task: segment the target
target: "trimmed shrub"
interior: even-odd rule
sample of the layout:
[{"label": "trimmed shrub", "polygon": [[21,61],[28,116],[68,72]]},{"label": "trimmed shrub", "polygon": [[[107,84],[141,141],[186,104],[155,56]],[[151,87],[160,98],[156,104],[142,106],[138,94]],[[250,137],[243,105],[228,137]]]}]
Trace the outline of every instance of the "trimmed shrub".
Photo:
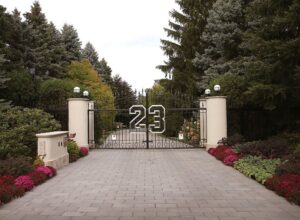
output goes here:
[{"label": "trimmed shrub", "polygon": [[6,160],[1,160],[0,163],[0,175],[2,176],[7,175],[17,177],[21,175],[24,175],[32,171],[33,170],[33,166],[31,163],[30,158],[23,157],[19,157],[17,158],[10,158]]},{"label": "trimmed shrub", "polygon": [[22,175],[24,176],[20,176],[15,179],[15,185],[24,189],[25,190],[29,191],[30,190],[34,187],[34,183],[32,179],[28,176]]},{"label": "trimmed shrub", "polygon": [[60,129],[60,124],[49,114],[41,110],[37,109],[32,109],[16,107],[0,107],[0,155],[2,160],[11,157],[16,157],[22,155],[29,156],[33,158],[37,155],[37,151],[36,142],[37,142],[36,133],[48,132]]},{"label": "trimmed shrub", "polygon": [[72,140],[69,140],[67,144],[67,148],[69,155],[69,160],[70,162],[74,162],[78,160],[79,156],[80,150],[76,142]]}]

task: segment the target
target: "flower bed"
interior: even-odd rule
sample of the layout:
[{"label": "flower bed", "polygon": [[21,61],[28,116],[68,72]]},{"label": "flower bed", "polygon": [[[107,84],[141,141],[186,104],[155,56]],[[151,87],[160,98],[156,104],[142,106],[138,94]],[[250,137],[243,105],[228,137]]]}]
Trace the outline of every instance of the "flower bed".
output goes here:
[{"label": "flower bed", "polygon": [[286,174],[281,176],[274,175],[268,179],[267,180],[264,185],[269,189],[275,191],[278,195],[283,196],[288,200],[295,203],[296,204],[300,205],[300,176],[298,175],[290,174]]},{"label": "flower bed", "polygon": [[45,166],[39,166],[34,170],[30,172],[26,175],[21,175],[17,177],[11,176],[13,175],[0,176],[0,206],[3,204],[10,202],[12,199],[23,196],[27,190],[28,191],[29,191],[33,189],[33,187],[38,185],[42,183],[56,175],[56,171],[53,167]]},{"label": "flower bed", "polygon": [[223,162],[224,164],[229,166],[233,166],[234,162],[240,159],[240,158],[239,154],[235,153],[231,147],[225,146],[219,146],[216,148],[211,148],[208,150],[208,154],[209,153],[215,157],[219,160]]},{"label": "flower bed", "polygon": [[238,148],[245,148],[240,150],[234,145],[234,149],[229,146],[219,146],[215,148],[210,148],[207,152],[225,164],[225,165],[232,166],[240,172],[249,177],[264,185],[269,189],[275,191],[279,195],[285,197],[289,201],[294,203],[300,205],[300,183],[299,166],[300,162],[299,157],[295,156],[288,160],[283,162],[281,159],[274,159],[273,154],[269,154],[271,157],[266,157],[267,153],[265,155],[257,153],[259,148],[255,149],[255,154],[260,156],[245,154],[246,150],[246,147],[249,152],[248,148],[248,143],[243,145],[239,145]]}]

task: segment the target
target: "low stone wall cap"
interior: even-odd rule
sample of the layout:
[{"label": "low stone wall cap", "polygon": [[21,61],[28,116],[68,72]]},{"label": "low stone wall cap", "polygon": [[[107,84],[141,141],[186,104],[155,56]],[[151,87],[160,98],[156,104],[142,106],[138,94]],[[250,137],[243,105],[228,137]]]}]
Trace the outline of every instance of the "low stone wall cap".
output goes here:
[{"label": "low stone wall cap", "polygon": [[69,131],[56,131],[52,132],[49,132],[36,134],[36,137],[41,137],[39,138],[44,137],[52,137],[57,136],[64,135],[69,133]]}]

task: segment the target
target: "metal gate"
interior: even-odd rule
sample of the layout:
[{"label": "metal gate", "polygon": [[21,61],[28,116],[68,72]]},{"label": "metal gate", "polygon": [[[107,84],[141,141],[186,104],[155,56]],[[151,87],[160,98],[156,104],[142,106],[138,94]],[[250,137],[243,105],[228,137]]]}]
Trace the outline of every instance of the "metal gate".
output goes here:
[{"label": "metal gate", "polygon": [[[95,118],[95,127],[97,131],[95,134],[95,139],[89,139],[89,143],[96,143],[96,148],[105,149],[153,149],[194,148],[203,146],[206,141],[206,108],[199,107],[199,103],[191,105],[191,103],[185,106],[181,103],[180,107],[176,106],[176,103],[158,103],[159,99],[155,101],[150,99],[148,93],[139,96],[136,104],[127,109],[90,109],[88,115],[94,114]],[[183,101],[190,101],[184,99],[184,97],[178,97]]]}]

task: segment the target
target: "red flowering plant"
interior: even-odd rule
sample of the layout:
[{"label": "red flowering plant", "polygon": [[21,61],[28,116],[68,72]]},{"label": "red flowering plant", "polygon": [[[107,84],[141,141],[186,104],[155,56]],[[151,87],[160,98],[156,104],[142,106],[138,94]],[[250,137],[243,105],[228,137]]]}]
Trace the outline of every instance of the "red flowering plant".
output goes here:
[{"label": "red flowering plant", "polygon": [[20,176],[15,179],[15,185],[24,189],[24,190],[28,190],[28,191],[32,189],[34,185],[34,183],[32,179],[28,176],[27,176],[23,175],[25,176]]},{"label": "red flowering plant", "polygon": [[36,186],[46,181],[47,177],[47,175],[45,173],[39,172],[36,170],[33,171],[28,174],[28,175],[32,180],[35,186]]},{"label": "red flowering plant", "polygon": [[215,156],[216,150],[217,152],[216,148],[209,148],[208,153],[212,155],[213,156]]},{"label": "red flowering plant", "polygon": [[233,166],[235,161],[236,161],[240,159],[240,156],[234,153],[232,154],[231,154],[225,157],[225,159],[223,161],[224,164],[228,166]]},{"label": "red flowering plant", "polygon": [[10,185],[14,184],[14,177],[12,176],[0,176],[0,186],[5,185]]},{"label": "red flowering plant", "polygon": [[50,166],[45,166],[50,169],[52,173],[52,177],[57,175],[57,173],[56,169]]},{"label": "red flowering plant", "polygon": [[84,156],[88,155],[89,151],[89,148],[87,147],[80,147],[80,152],[79,153],[80,157],[84,157]]},{"label": "red flowering plant", "polygon": [[37,172],[40,172],[44,174],[48,177],[50,178],[50,177],[54,176],[53,172],[52,171],[49,167],[45,166],[40,166],[35,169]]},{"label": "red flowering plant", "polygon": [[20,197],[24,195],[25,191],[24,189],[15,185],[1,185],[0,188],[0,205],[6,203],[10,202],[13,198]]},{"label": "red flowering plant", "polygon": [[224,146],[222,145],[215,148],[210,148],[208,151],[208,153],[214,156],[219,160],[221,160],[224,164],[229,166],[233,166],[234,162],[240,159],[239,153],[238,155],[230,146]]},{"label": "red flowering plant", "polygon": [[296,187],[300,186],[300,176],[291,174],[285,174],[287,175],[282,175],[279,180],[274,186],[274,190],[280,195],[287,197]]},{"label": "red flowering plant", "polygon": [[300,205],[300,177],[299,175],[289,174],[284,174],[286,175],[278,176],[274,175],[265,182],[265,186],[269,189],[273,190],[278,194],[282,196],[283,196],[290,201]]}]

